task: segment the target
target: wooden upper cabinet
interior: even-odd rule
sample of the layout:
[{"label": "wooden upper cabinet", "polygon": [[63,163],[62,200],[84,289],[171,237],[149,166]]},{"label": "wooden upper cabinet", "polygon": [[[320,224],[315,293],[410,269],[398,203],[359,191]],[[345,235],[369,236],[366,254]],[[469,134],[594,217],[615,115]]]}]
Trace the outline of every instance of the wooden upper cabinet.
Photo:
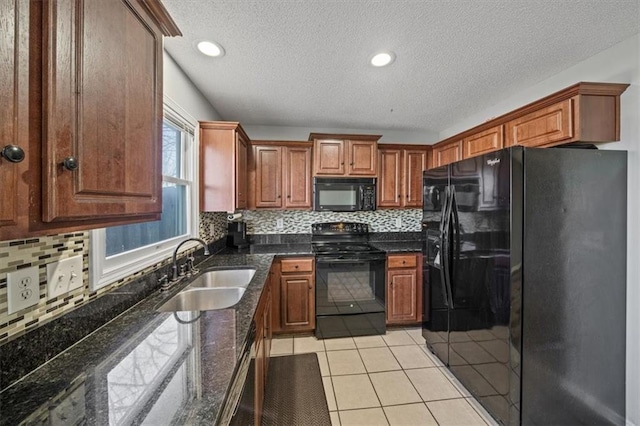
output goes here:
[{"label": "wooden upper cabinet", "polygon": [[288,147],[284,147],[283,170],[284,204],[284,208],[311,208],[312,204],[311,193],[311,147]]},{"label": "wooden upper cabinet", "polygon": [[0,156],[0,182],[2,182],[2,196],[0,196],[0,236],[12,235],[11,230],[16,231],[18,226],[27,220],[26,213],[28,209],[29,189],[21,175],[27,171],[29,163],[28,80],[28,55],[29,27],[28,2],[8,0],[0,0],[0,13],[3,21],[0,48],[0,149],[6,151],[6,157]]},{"label": "wooden upper cabinet", "polygon": [[313,141],[314,176],[342,176],[365,177],[375,177],[377,173],[377,161],[378,157],[377,144],[380,135],[360,135],[311,133],[308,140]]},{"label": "wooden upper cabinet", "polygon": [[504,126],[500,125],[467,137],[463,141],[463,150],[464,148],[463,157],[465,158],[469,158],[473,157],[504,148],[504,142],[503,133]]},{"label": "wooden upper cabinet", "polygon": [[159,0],[95,1],[64,0],[35,2],[0,0],[3,33],[0,48],[0,95],[2,106],[0,121],[0,149],[7,145],[17,145],[24,151],[25,157],[21,163],[10,163],[7,158],[0,159],[0,179],[14,198],[0,200],[0,240],[57,233],[159,219],[162,208],[161,142],[162,110],[162,36],[181,34]]},{"label": "wooden upper cabinet", "polygon": [[423,173],[428,167],[428,154],[427,150],[407,149],[404,152],[404,207],[422,207],[423,203]]},{"label": "wooden upper cabinet", "polygon": [[507,142],[507,146],[520,145],[530,147],[542,146],[551,143],[567,140],[572,138],[574,134],[572,104],[572,99],[566,100],[526,115],[506,123]]},{"label": "wooden upper cabinet", "polygon": [[443,145],[437,146],[439,145],[434,146],[432,151],[433,159],[433,167],[438,167],[452,163],[463,159],[463,140],[453,141]]},{"label": "wooden upper cabinet", "polygon": [[378,207],[401,207],[403,202],[401,191],[402,191],[403,175],[403,149],[393,149],[385,148],[379,150],[379,179],[377,185],[377,201]]},{"label": "wooden upper cabinet", "polygon": [[340,140],[315,140],[313,148],[314,162],[314,175],[344,175],[346,170],[345,165],[345,156],[344,141]]},{"label": "wooden upper cabinet", "polygon": [[379,145],[379,151],[378,196],[378,207],[422,207],[422,172],[427,169],[428,150],[426,148],[410,147],[401,144],[397,147],[392,144]]},{"label": "wooden upper cabinet", "polygon": [[161,169],[162,165],[161,139],[162,107],[162,34],[159,28],[149,17],[141,3],[121,1],[92,1],[59,0],[44,2],[43,44],[45,51],[43,69],[45,75],[43,92],[44,116],[43,158],[44,166],[43,178],[46,201],[43,206],[43,218],[45,222],[99,217],[142,216],[157,220],[162,209]]},{"label": "wooden upper cabinet", "polygon": [[258,208],[264,207],[277,208],[281,208],[283,204],[281,188],[282,174],[282,148],[277,146],[254,146],[255,176],[255,195],[256,193],[255,206]]},{"label": "wooden upper cabinet", "polygon": [[[516,145],[528,147],[547,147],[574,142],[597,143],[618,141],[620,137],[620,97],[629,84],[581,82],[540,99],[433,145],[433,159],[431,167],[437,167],[464,158],[470,158],[504,148]],[[458,150],[459,146],[463,156]]]},{"label": "wooden upper cabinet", "polygon": [[249,208],[294,209],[308,209],[312,206],[311,191],[311,147],[309,142],[287,141],[253,141],[252,146],[252,154],[249,162],[250,196]]},{"label": "wooden upper cabinet", "polygon": [[233,211],[246,208],[248,196],[247,177],[248,169],[247,162],[249,141],[248,137],[238,122],[200,122],[200,205],[202,211]]},{"label": "wooden upper cabinet", "polygon": [[346,141],[347,151],[347,175],[352,176],[376,176],[377,172],[377,141],[355,141],[349,140]]}]

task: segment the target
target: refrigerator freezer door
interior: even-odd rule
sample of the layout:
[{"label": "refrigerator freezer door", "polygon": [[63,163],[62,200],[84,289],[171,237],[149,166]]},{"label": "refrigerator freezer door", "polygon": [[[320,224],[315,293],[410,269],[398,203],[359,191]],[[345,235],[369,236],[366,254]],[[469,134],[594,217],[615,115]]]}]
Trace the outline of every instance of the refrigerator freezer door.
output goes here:
[{"label": "refrigerator freezer door", "polygon": [[446,166],[424,172],[423,179],[423,228],[425,245],[423,252],[424,263],[423,268],[423,332],[428,348],[433,352],[447,365],[448,359],[448,316],[447,295],[444,286],[442,263],[442,239],[441,226],[445,211],[449,174],[449,170]]},{"label": "refrigerator freezer door", "polygon": [[451,285],[452,307],[449,312],[449,365],[452,372],[494,416],[505,424],[509,423],[509,393],[510,389],[509,370],[510,266],[510,150],[503,150],[492,154],[462,161],[452,165],[451,187],[455,195],[450,229]]}]

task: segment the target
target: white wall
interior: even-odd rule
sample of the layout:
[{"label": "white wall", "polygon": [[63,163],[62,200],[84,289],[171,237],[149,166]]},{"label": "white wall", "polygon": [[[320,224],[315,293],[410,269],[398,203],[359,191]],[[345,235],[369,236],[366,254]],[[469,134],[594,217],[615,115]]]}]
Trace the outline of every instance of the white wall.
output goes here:
[{"label": "white wall", "polygon": [[293,140],[304,141],[308,140],[309,133],[323,133],[356,134],[373,134],[382,135],[380,142],[388,143],[425,144],[430,144],[435,143],[438,139],[438,134],[431,132],[420,132],[393,130],[355,129],[318,128],[275,126],[249,125],[243,123],[242,125],[250,138],[258,140]]},{"label": "white wall", "polygon": [[621,142],[599,145],[601,149],[628,150],[628,211],[627,276],[627,393],[626,397],[627,415],[627,423],[640,425],[640,318],[640,223],[640,144],[640,35],[636,35],[592,57],[569,68],[558,74],[524,90],[500,103],[473,116],[441,132],[440,140],[482,123],[489,118],[500,115],[580,81],[631,83],[631,85],[621,97]]},{"label": "white wall", "polygon": [[197,120],[221,120],[220,115],[199,90],[191,81],[166,51],[163,51],[163,89],[164,95],[168,97],[190,115]]}]

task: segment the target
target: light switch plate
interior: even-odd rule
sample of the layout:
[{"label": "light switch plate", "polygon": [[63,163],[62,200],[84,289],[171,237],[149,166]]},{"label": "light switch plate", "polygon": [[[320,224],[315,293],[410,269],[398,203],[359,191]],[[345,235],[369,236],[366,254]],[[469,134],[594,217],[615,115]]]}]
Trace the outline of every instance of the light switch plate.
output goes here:
[{"label": "light switch plate", "polygon": [[39,268],[35,266],[18,270],[7,274],[7,288],[8,310],[8,315],[37,304],[39,300]]},{"label": "light switch plate", "polygon": [[47,298],[50,299],[57,297],[83,285],[82,256],[80,255],[47,264]]}]

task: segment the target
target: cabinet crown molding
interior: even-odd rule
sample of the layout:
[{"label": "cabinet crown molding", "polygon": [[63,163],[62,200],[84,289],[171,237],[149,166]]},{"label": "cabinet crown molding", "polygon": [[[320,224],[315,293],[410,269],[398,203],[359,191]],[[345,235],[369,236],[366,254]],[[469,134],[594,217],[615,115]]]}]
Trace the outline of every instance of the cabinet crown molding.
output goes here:
[{"label": "cabinet crown molding", "polygon": [[374,141],[378,141],[383,135],[374,135],[352,134],[342,134],[320,133],[310,133],[308,140],[311,141],[318,139],[343,140],[357,140]]},{"label": "cabinet crown molding", "polygon": [[550,106],[579,95],[600,96],[610,96],[619,97],[629,86],[629,84],[623,83],[579,82],[573,85],[499,116],[474,127],[435,143],[434,147],[440,146],[456,140],[461,140],[467,137],[475,134],[503,124],[528,114]]},{"label": "cabinet crown molding", "polygon": [[160,0],[141,0],[141,3],[146,10],[146,11],[150,16],[155,21],[163,35],[172,37],[179,36],[184,36]]}]

